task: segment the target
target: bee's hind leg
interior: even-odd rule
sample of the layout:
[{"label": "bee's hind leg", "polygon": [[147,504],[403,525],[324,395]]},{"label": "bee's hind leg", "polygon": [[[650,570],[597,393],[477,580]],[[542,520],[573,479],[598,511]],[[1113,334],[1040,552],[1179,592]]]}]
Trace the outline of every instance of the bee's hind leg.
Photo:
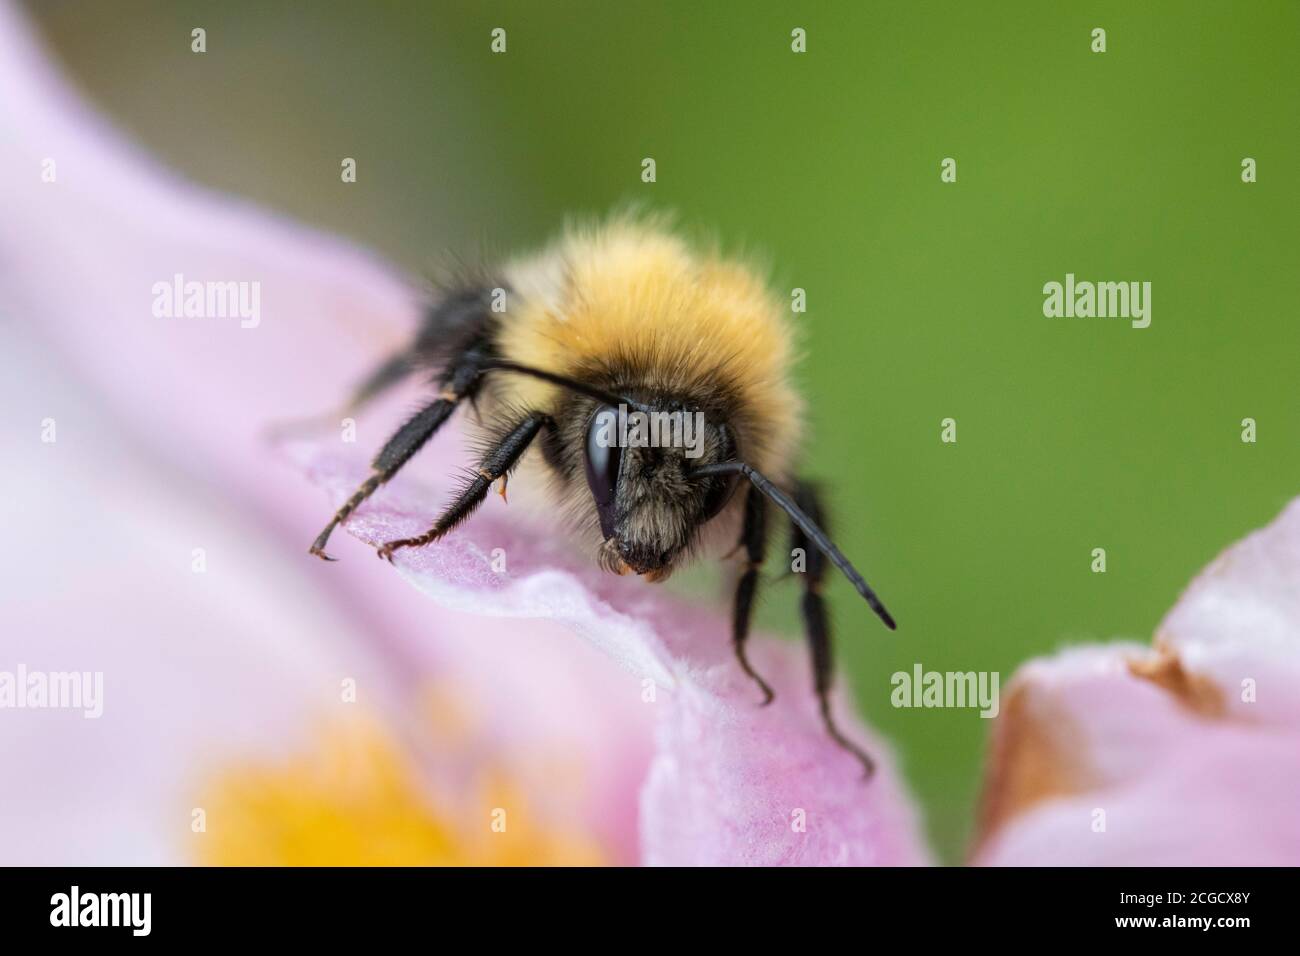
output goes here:
[{"label": "bee's hind leg", "polygon": [[[855,757],[862,765],[865,779],[874,773],[874,762],[870,756],[841,732],[835,723],[831,712],[829,698],[833,674],[832,642],[824,600],[821,593],[827,561],[821,551],[811,544],[802,530],[795,525],[792,530],[791,549],[802,549],[806,556],[805,587],[801,602],[801,611],[813,663],[814,684],[822,720],[827,732],[837,744]],[[800,481],[796,489],[795,501],[820,528],[826,529],[825,519],[818,495],[811,485]]]},{"label": "bee's hind leg", "polygon": [[746,655],[745,646],[749,633],[760,570],[766,548],[766,499],[757,488],[751,487],[746,495],[741,536],[737,548],[744,548],[747,564],[737,584],[733,609],[733,646],[737,660],[743,670],[758,686],[764,697],[762,705],[770,704],[774,698],[773,690],[751,665]]}]

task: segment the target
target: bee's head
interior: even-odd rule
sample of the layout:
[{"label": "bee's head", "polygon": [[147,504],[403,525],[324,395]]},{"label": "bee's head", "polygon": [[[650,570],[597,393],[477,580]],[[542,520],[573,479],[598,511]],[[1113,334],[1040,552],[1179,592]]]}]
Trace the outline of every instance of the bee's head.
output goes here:
[{"label": "bee's head", "polygon": [[596,408],[587,422],[584,447],[586,476],[604,539],[598,556],[603,568],[621,574],[633,572],[653,581],[665,580],[690,549],[703,525],[724,510],[735,487],[734,475],[701,477],[692,475],[694,468],[735,458],[735,442],[725,422],[711,420],[704,412],[690,410],[673,403],[665,403],[652,408],[602,405]]}]

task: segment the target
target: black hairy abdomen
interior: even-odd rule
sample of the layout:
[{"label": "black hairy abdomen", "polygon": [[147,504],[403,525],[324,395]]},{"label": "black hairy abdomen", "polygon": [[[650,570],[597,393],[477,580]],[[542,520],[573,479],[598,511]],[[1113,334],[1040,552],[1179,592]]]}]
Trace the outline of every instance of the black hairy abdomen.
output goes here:
[{"label": "black hairy abdomen", "polygon": [[416,338],[412,352],[419,364],[437,373],[446,374],[450,364],[471,356],[481,361],[498,357],[495,345],[496,323],[491,303],[495,287],[505,289],[504,285],[490,286],[485,284],[454,289],[447,293],[427,311]]}]

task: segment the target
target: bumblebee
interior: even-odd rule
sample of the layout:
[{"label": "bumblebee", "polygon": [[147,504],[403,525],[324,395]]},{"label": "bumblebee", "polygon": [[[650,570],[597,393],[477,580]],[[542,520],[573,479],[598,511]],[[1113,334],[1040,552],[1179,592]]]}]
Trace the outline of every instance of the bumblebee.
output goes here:
[{"label": "bumblebee", "polygon": [[[896,623],[859,572],[829,539],[819,493],[797,473],[803,403],[790,381],[794,331],[788,315],[756,270],[745,263],[692,246],[661,221],[623,216],[598,225],[570,228],[548,249],[442,293],[408,346],[384,362],[361,384],[347,407],[353,411],[413,373],[430,373],[436,393],[394,433],[373,461],[373,472],[333,517],[309,549],[323,559],[330,533],[410,460],[460,406],[468,404],[484,450],[473,472],[425,534],[384,543],[377,552],[389,561],[397,550],[430,545],[472,514],[493,487],[526,460],[545,477],[545,493],[564,511],[603,569],[659,582],[698,554],[743,551],[744,566],[736,581],[731,636],[737,663],[770,703],[774,692],[748,661],[745,650],[773,507],[789,520],[791,548],[804,554],[802,610],[822,719],[830,736],[872,772],[871,757],[839,731],[828,707],[832,673],[831,639],[822,591],[828,561],[840,570],[890,630]],[[609,439],[614,413],[625,416],[691,415],[700,423],[689,448],[681,442]]]}]

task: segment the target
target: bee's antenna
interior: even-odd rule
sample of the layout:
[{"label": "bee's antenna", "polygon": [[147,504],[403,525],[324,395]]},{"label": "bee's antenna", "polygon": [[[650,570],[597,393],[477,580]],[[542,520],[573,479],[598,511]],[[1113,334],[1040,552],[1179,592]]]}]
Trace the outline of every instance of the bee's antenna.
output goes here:
[{"label": "bee's antenna", "polygon": [[858,592],[890,630],[896,630],[896,622],[863,577],[813,520],[784,492],[758,471],[744,462],[731,461],[698,467],[692,471],[693,475],[702,476],[738,474],[744,477],[783,511],[850,581]]},{"label": "bee's antenna", "polygon": [[613,406],[621,404],[639,410],[645,410],[645,406],[633,400],[562,375],[507,360],[492,359],[484,362],[479,366],[481,371],[508,371],[525,375],[560,386]]}]

